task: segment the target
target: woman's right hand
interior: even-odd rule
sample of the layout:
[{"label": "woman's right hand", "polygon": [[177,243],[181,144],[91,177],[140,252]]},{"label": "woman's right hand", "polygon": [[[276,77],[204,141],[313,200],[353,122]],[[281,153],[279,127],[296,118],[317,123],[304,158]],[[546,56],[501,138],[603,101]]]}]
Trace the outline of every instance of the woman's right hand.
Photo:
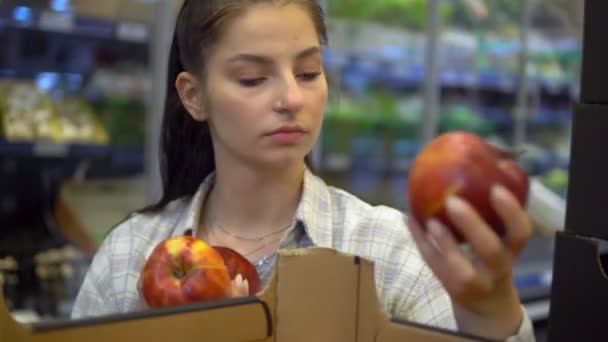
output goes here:
[{"label": "woman's right hand", "polygon": [[230,282],[229,296],[234,298],[235,297],[245,297],[249,296],[249,287],[248,280],[244,279],[241,274],[239,274]]}]

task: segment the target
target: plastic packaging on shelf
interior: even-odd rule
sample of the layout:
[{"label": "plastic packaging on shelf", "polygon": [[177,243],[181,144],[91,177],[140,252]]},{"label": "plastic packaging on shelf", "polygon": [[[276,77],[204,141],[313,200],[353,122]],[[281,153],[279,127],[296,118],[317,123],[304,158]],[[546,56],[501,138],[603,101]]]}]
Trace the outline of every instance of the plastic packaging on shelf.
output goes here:
[{"label": "plastic packaging on shelf", "polygon": [[58,141],[60,138],[60,127],[54,104],[49,96],[39,91],[34,85],[25,83],[13,83],[15,84],[5,86],[6,90],[4,99],[0,99],[0,104],[3,108],[2,113],[2,122],[3,134],[6,140],[11,141],[22,141],[41,140]]},{"label": "plastic packaging on shelf", "polygon": [[6,299],[5,299],[9,309],[13,309],[14,305],[15,305],[14,300],[18,296],[17,291],[19,281],[17,276],[19,269],[16,259],[10,256],[6,256],[8,257],[0,258],[0,288]]},{"label": "plastic packaging on shelf", "polygon": [[107,144],[109,139],[106,131],[91,107],[83,100],[75,98],[68,98],[57,103],[57,110],[60,122],[61,136],[61,140],[65,142],[76,142],[102,144]]},{"label": "plastic packaging on shelf", "polygon": [[84,100],[72,97],[65,98],[55,101],[47,94],[41,91],[32,83],[12,81],[14,82],[4,82],[0,89],[4,95],[0,99],[0,111],[2,135],[8,142],[37,142],[44,141],[57,143],[107,144],[109,139],[106,131],[96,114]]}]

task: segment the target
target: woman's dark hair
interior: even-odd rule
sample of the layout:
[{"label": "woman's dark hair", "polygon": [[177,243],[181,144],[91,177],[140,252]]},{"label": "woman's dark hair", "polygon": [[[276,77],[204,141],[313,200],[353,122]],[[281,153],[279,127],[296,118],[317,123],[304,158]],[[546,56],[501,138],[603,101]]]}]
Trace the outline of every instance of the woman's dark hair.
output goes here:
[{"label": "woman's dark hair", "polygon": [[160,139],[160,168],[163,192],[160,200],[155,204],[141,210],[140,212],[153,212],[161,210],[169,203],[184,196],[193,195],[205,178],[215,170],[214,153],[208,123],[194,120],[182,105],[175,84],[176,79],[180,72],[188,71],[205,77],[204,60],[220,37],[223,29],[234,18],[253,5],[261,3],[271,3],[279,5],[293,3],[301,5],[310,13],[322,45],[327,45],[327,32],[323,10],[315,0],[185,0],[178,14],[169,58],[166,99]]}]

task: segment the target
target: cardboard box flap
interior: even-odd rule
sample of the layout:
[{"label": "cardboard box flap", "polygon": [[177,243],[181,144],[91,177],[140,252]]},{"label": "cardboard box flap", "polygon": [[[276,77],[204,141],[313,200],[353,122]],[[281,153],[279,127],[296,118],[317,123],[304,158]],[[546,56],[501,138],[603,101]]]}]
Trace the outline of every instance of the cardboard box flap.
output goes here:
[{"label": "cardboard box flap", "polygon": [[370,260],[356,257],[355,262],[359,267],[359,283],[358,331],[357,342],[375,341],[380,329],[388,323],[388,318],[382,307],[379,299],[377,293],[374,274],[374,264]]},{"label": "cardboard box flap", "polygon": [[278,276],[277,289],[277,323],[276,340],[280,342],[285,341],[295,342],[302,341],[340,341],[349,342],[356,341],[357,323],[357,306],[359,274],[353,257],[338,254],[334,251],[325,249],[313,249],[298,251],[286,251],[279,256],[276,271]]},{"label": "cardboard box flap", "polygon": [[370,260],[324,248],[310,248],[305,250],[283,251],[279,254],[275,271],[276,301],[276,342],[319,341],[392,342],[409,341],[434,341],[441,342],[488,341],[478,337],[406,322],[391,321],[382,307],[378,298],[374,276],[374,264]]},{"label": "cardboard box flap", "polygon": [[[133,341],[135,336],[142,341],[201,341],[205,340],[216,341],[262,341],[272,335],[272,323],[268,309],[265,303],[255,297],[250,297],[212,302],[200,303],[178,307],[161,309],[135,313],[103,316],[79,320],[59,321],[41,324],[35,324],[25,327],[18,324],[12,319],[2,322],[2,326],[6,324],[12,328],[12,333],[6,334],[7,338],[0,341],[23,342],[58,342],[73,341],[102,342],[123,342]],[[20,328],[22,333],[16,334]]]}]

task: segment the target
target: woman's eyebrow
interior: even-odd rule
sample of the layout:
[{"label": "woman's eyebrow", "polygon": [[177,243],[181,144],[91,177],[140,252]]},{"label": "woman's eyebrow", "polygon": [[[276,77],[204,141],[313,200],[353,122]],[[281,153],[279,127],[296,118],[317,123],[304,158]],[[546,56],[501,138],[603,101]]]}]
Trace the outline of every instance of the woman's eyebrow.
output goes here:
[{"label": "woman's eyebrow", "polygon": [[[242,53],[235,56],[229,59],[227,63],[244,62],[250,62],[258,64],[268,65],[273,63],[272,59],[266,56],[246,53]],[[313,55],[321,53],[321,49],[317,46],[314,46],[303,50],[296,55],[296,59],[300,60]]]},{"label": "woman's eyebrow", "polygon": [[228,60],[228,63],[245,62],[250,62],[258,64],[272,64],[272,60],[270,58],[263,56],[251,54],[243,53],[244,54],[239,54],[233,57]]},{"label": "woman's eyebrow", "polygon": [[320,47],[316,46],[314,46],[309,48],[308,48],[300,52],[296,55],[296,59],[303,59],[311,56],[316,54],[320,54],[322,52],[321,51]]}]

